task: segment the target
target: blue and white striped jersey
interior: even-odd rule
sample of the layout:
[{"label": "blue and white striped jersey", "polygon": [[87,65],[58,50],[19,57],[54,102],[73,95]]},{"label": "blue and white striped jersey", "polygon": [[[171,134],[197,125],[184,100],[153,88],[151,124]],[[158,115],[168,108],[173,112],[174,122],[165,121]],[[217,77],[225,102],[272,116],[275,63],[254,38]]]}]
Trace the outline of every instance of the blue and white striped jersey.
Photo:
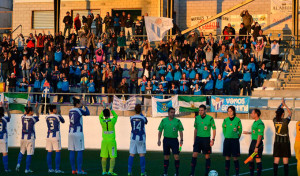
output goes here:
[{"label": "blue and white striped jersey", "polygon": [[0,140],[3,139],[7,139],[8,135],[7,134],[7,123],[10,122],[10,118],[6,116],[5,116],[1,118],[2,120],[0,122]]},{"label": "blue and white striped jersey", "polygon": [[131,140],[136,140],[141,141],[145,140],[145,124],[149,123],[148,122],[146,117],[141,114],[136,114],[138,115],[131,116],[130,119],[132,129],[131,132]]},{"label": "blue and white striped jersey", "polygon": [[35,139],[36,135],[35,137],[35,123],[39,121],[39,117],[37,116],[30,116],[24,115],[21,117],[22,123],[22,139],[26,139],[30,140],[31,139]]},{"label": "blue and white striped jersey", "polygon": [[86,109],[85,111],[81,108],[72,108],[69,112],[70,124],[69,129],[69,133],[83,132],[83,125],[82,116],[85,116],[90,115],[89,109],[86,107],[84,108]]},{"label": "blue and white striped jersey", "polygon": [[46,117],[46,121],[48,129],[47,134],[47,138],[55,138],[60,136],[60,122],[64,123],[65,121],[63,117],[59,115],[54,114],[50,114],[50,115]]}]

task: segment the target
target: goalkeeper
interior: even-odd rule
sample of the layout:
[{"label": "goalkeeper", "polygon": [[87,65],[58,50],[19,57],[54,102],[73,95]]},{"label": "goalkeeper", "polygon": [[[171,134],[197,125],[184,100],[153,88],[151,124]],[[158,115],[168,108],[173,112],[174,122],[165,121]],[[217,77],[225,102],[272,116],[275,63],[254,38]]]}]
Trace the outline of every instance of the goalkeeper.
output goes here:
[{"label": "goalkeeper", "polygon": [[[117,146],[115,138],[115,125],[117,121],[118,117],[114,110],[104,109],[99,116],[100,123],[102,127],[102,135],[101,152],[100,157],[102,157],[102,175],[117,175],[117,174],[113,172],[115,164],[115,159],[117,156]],[[108,173],[106,169],[107,158],[110,157],[110,165]],[[110,118],[110,112],[112,113],[113,117],[114,118]]]}]

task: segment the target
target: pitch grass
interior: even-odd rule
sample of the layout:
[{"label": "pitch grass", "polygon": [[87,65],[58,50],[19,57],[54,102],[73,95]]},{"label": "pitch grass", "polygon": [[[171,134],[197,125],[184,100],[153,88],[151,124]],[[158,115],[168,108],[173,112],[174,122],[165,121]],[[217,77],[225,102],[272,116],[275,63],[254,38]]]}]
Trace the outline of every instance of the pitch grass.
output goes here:
[{"label": "pitch grass", "polygon": [[[47,171],[46,154],[47,154],[46,150],[42,148],[35,149],[35,153],[32,159],[32,163],[31,168],[34,172],[33,174],[26,174],[34,176],[57,175],[71,175],[71,169],[69,159],[69,154],[67,150],[63,148],[61,155],[61,168],[66,174],[48,174]],[[83,169],[90,175],[100,176],[102,172],[101,165],[100,150],[84,150],[84,156]],[[146,170],[149,176],[160,176],[163,170],[163,157],[162,152],[148,152],[146,155]],[[21,175],[26,175],[24,173],[26,158],[24,155],[21,166],[19,174],[15,171],[15,167],[17,162],[17,157],[19,152],[19,148],[9,148],[9,168],[13,171],[9,174],[5,174],[3,169],[2,158],[0,161],[0,175],[10,175],[14,176]],[[116,163],[115,172],[122,176],[127,176],[127,169],[128,151],[118,151],[118,156]],[[224,176],[224,157],[220,154],[211,154],[211,169],[216,170],[219,174],[219,176]],[[180,176],[188,176],[190,169],[191,153],[181,153],[180,156],[181,160],[180,167]],[[263,169],[270,169],[262,173],[263,176],[273,176],[273,170],[268,168],[273,168],[273,159],[271,155],[263,155]],[[198,157],[197,167],[195,175],[200,176],[204,175],[205,160],[203,155]],[[140,174],[139,159],[137,155],[134,160],[133,171],[133,176],[139,176]],[[240,174],[244,173],[249,171],[248,166],[243,164],[243,161],[246,159],[247,155],[242,155],[240,158]],[[169,171],[169,176],[174,176],[174,164],[173,159],[171,156]],[[290,166],[289,173],[290,176],[296,176],[296,164]],[[231,165],[231,170],[230,175],[234,175],[234,164],[232,160]],[[290,160],[290,164],[296,163],[294,155]],[[279,168],[279,175],[283,175],[283,168]],[[53,152],[53,165],[55,168],[55,155]]]}]

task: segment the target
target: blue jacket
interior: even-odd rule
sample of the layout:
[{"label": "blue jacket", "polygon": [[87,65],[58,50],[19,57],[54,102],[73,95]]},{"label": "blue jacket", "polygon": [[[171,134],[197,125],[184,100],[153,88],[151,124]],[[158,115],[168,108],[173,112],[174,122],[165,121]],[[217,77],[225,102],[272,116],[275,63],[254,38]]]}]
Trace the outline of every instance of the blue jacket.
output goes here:
[{"label": "blue jacket", "polygon": [[94,93],[95,91],[95,83],[93,82],[94,83],[89,83],[87,84],[89,93]]},{"label": "blue jacket", "polygon": [[57,84],[57,89],[62,89],[62,80],[60,79]]},{"label": "blue jacket", "polygon": [[39,80],[35,80],[34,84],[34,88],[41,88],[41,81]]},{"label": "blue jacket", "polygon": [[253,72],[256,72],[256,67],[254,63],[249,63],[247,67],[247,68]]},{"label": "blue jacket", "polygon": [[55,52],[54,55],[54,60],[57,62],[61,62],[62,58],[62,53],[60,50],[59,52]]},{"label": "blue jacket", "polygon": [[182,75],[180,71],[176,71],[174,74],[174,79],[175,81],[179,81],[181,79]]},{"label": "blue jacket", "polygon": [[62,84],[62,91],[69,91],[69,82],[67,81],[63,81]]},{"label": "blue jacket", "polygon": [[195,69],[191,69],[189,73],[189,77],[190,79],[194,79],[196,75],[197,71],[196,73]]},{"label": "blue jacket", "polygon": [[205,86],[205,90],[212,90],[214,85],[214,81],[213,80],[209,80],[206,84]]},{"label": "blue jacket", "polygon": [[75,75],[80,76],[81,74],[81,70],[79,66],[77,66],[75,71]]},{"label": "blue jacket", "polygon": [[248,82],[252,81],[251,80],[251,73],[249,69],[245,70],[244,69],[243,77],[243,81]]},{"label": "blue jacket", "polygon": [[200,88],[197,90],[195,88],[194,93],[194,95],[202,95],[202,92]]},{"label": "blue jacket", "polygon": [[223,79],[219,80],[220,79],[217,79],[215,87],[217,89],[223,89],[224,81]]},{"label": "blue jacket", "polygon": [[173,79],[174,79],[171,71],[169,71],[166,76],[167,77],[165,77],[167,81],[173,81]]}]

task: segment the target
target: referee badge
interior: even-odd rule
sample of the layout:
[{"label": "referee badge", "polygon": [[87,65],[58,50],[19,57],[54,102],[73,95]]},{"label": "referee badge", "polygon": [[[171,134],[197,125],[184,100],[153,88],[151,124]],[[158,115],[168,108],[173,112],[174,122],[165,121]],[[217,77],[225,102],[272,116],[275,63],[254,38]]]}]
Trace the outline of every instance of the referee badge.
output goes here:
[{"label": "referee badge", "polygon": [[204,130],[207,130],[207,126],[204,126]]},{"label": "referee badge", "polygon": [[235,132],[238,130],[235,128],[232,130]]},{"label": "referee badge", "polygon": [[173,129],[174,133],[176,130],[175,126]]},{"label": "referee badge", "polygon": [[255,134],[255,130],[254,129],[252,133]]},{"label": "referee badge", "polygon": [[262,130],[258,129],[258,133],[259,132]]}]

